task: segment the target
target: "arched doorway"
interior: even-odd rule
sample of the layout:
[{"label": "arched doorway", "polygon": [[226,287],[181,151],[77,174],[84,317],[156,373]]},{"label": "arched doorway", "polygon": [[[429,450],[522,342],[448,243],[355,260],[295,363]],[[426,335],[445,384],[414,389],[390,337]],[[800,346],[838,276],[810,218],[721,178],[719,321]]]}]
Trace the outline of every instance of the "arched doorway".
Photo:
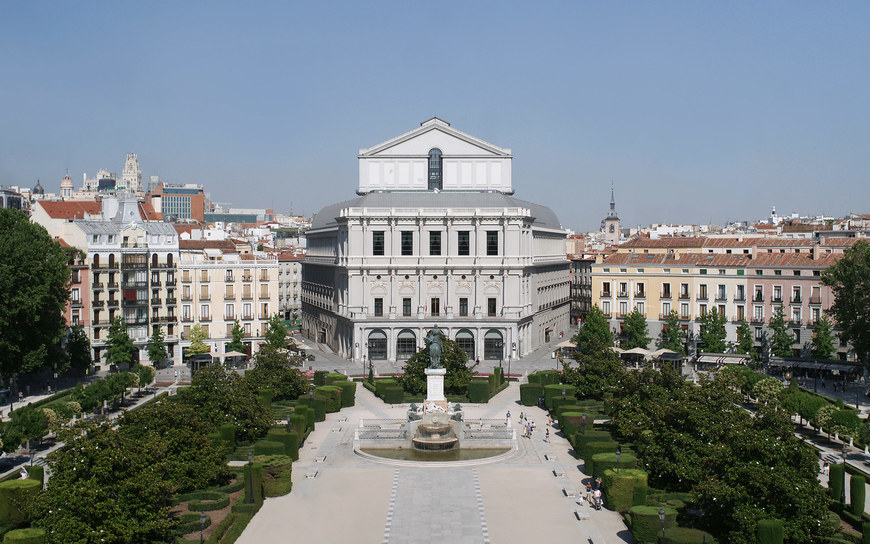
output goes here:
[{"label": "arched doorway", "polygon": [[412,331],[408,329],[404,329],[397,334],[396,345],[396,358],[399,360],[406,360],[412,356],[417,352],[417,347],[416,334]]},{"label": "arched doorway", "polygon": [[387,336],[381,329],[371,331],[368,337],[368,356],[370,360],[387,360]]},{"label": "arched doorway", "polygon": [[501,360],[503,357],[503,336],[501,332],[495,329],[489,329],[484,336],[484,359],[489,360]]},{"label": "arched doorway", "polygon": [[467,355],[470,360],[474,360],[475,356],[475,341],[473,332],[467,329],[462,329],[457,332],[455,339],[458,345]]}]

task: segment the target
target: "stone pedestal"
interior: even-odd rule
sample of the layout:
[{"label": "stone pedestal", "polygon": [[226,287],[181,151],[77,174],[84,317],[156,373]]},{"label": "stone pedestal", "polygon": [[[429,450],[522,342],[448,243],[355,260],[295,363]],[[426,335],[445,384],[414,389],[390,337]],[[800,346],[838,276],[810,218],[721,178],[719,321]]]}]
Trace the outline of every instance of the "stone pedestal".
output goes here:
[{"label": "stone pedestal", "polygon": [[424,411],[428,412],[434,407],[441,408],[446,413],[448,408],[448,404],[444,395],[444,380],[447,370],[443,368],[433,369],[426,368],[425,373],[427,376],[427,393],[426,400],[424,404]]}]

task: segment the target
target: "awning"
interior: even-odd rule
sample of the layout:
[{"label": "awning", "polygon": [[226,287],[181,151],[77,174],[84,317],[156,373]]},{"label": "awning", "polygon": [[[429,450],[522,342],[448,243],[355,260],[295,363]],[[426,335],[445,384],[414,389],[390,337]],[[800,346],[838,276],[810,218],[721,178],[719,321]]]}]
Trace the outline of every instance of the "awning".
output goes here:
[{"label": "awning", "polygon": [[859,363],[843,362],[832,362],[800,361],[778,360],[772,359],[769,364],[772,366],[787,368],[804,368],[811,369],[834,370],[845,372],[850,372],[860,369]]},{"label": "awning", "polygon": [[558,345],[554,346],[558,349],[572,349],[576,348],[576,344],[568,340],[556,344]]},{"label": "awning", "polygon": [[752,361],[749,356],[742,354],[702,354],[697,357],[696,362],[703,364],[747,364]]}]

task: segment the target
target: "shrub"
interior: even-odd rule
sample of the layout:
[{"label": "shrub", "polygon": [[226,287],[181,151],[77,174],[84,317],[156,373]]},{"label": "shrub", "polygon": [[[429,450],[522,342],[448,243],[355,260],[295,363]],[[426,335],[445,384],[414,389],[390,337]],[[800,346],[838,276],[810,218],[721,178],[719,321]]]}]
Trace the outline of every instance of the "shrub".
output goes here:
[{"label": "shrub", "polygon": [[779,520],[771,519],[758,520],[757,529],[757,538],[759,544],[782,544],[784,540],[783,522]]},{"label": "shrub", "polygon": [[528,379],[528,383],[531,384],[540,385],[543,387],[541,374],[540,374],[536,372],[536,373],[529,374]]},{"label": "shrub", "polygon": [[499,385],[498,380],[498,376],[495,374],[490,374],[487,379],[489,387],[489,393],[490,397],[495,394],[498,390]]},{"label": "shrub", "polygon": [[291,413],[288,418],[288,422],[290,427],[296,432],[299,437],[304,437],[307,426],[307,416],[303,414],[297,413]]},{"label": "shrub", "polygon": [[861,526],[862,532],[862,544],[870,544],[870,522],[863,522]]},{"label": "shrub", "polygon": [[[176,533],[180,535],[188,534],[197,531],[201,530],[200,519],[200,513],[182,513],[178,518],[179,522],[176,528]],[[208,527],[212,524],[211,516],[205,515],[205,524],[201,527]]]},{"label": "shrub", "polygon": [[[617,462],[615,452],[596,453],[591,456],[592,463],[584,468],[584,472],[588,475],[594,478],[602,477],[605,471],[609,469],[616,469]],[[636,460],[635,454],[631,452],[622,452],[620,457],[619,464],[620,472],[623,468],[627,469],[635,468]],[[591,468],[591,472],[588,470]]]},{"label": "shrub", "polygon": [[560,398],[571,399],[572,403],[576,402],[575,394],[576,392],[576,388],[569,384],[561,384],[555,383],[555,384],[544,385],[544,396],[547,409],[553,412],[553,399],[557,397]]},{"label": "shrub", "polygon": [[579,431],[584,420],[584,414],[579,412],[563,412],[561,417],[558,419],[559,426],[565,436],[569,436],[574,434]]},{"label": "shrub", "polygon": [[[633,506],[629,511],[631,518],[631,531],[635,543],[640,544],[655,544],[661,532],[661,522],[659,519],[659,508],[648,506]],[[665,517],[664,523],[666,529],[671,528],[676,526],[676,521],[677,511],[670,508],[664,507]]]},{"label": "shrub", "polygon": [[328,371],[314,371],[313,382],[314,386],[322,386],[327,384],[327,377],[329,373]]},{"label": "shrub", "polygon": [[40,482],[40,484],[44,484],[44,466],[34,465],[29,467],[28,466],[29,479],[36,480]]},{"label": "shrub", "polygon": [[584,434],[583,429],[581,425],[581,430],[572,436],[573,444],[575,452],[575,457],[583,459],[587,458],[589,456],[586,447],[587,444],[591,442],[611,442],[612,438],[610,433],[606,431],[596,430],[592,429],[591,426],[587,426]]},{"label": "shrub", "polygon": [[267,389],[261,389],[258,393],[258,399],[259,403],[267,408],[271,407],[272,400],[274,396],[274,391]]},{"label": "shrub", "polygon": [[561,379],[561,372],[554,370],[541,370],[536,373],[540,375],[541,381],[541,385],[544,386],[552,384],[559,384]]},{"label": "shrub", "polygon": [[594,466],[594,456],[601,453],[611,453],[617,451],[619,448],[619,444],[612,440],[608,441],[598,441],[588,442],[583,446],[584,450],[584,467],[583,472],[589,476],[593,476]]},{"label": "shrub", "polygon": [[314,416],[315,418],[314,410],[310,407],[306,405],[302,404],[298,404],[294,409],[294,414],[299,415],[305,418],[305,431],[314,430],[315,421]]},{"label": "shrub", "polygon": [[865,476],[856,475],[852,475],[850,481],[850,510],[853,515],[860,516],[864,513],[866,489],[865,485],[866,481]]},{"label": "shrub", "polygon": [[[326,401],[321,397],[309,396],[311,397],[301,398],[299,399],[297,405],[307,406],[313,413],[313,421],[318,422],[324,421],[326,412],[325,409]],[[315,428],[312,422],[311,429]],[[308,420],[312,420],[310,416]]]},{"label": "shrub", "polygon": [[[247,503],[253,503],[260,505],[263,499],[263,478],[264,472],[263,465],[259,463],[248,463],[244,465],[245,492],[244,496]],[[233,511],[236,511],[234,504]]]},{"label": "shrub", "polygon": [[325,409],[327,413],[332,413],[337,412],[342,408],[341,389],[339,386],[328,385],[326,386],[320,386],[315,388],[315,396],[319,396],[325,399]]},{"label": "shrub", "polygon": [[239,513],[236,517],[235,521],[226,532],[224,536],[221,540],[221,544],[230,544],[235,542],[241,535],[244,530],[250,522],[255,512],[259,509],[259,505],[256,511],[249,513]]},{"label": "shrub", "polygon": [[673,527],[665,532],[665,538],[658,540],[664,544],[711,544],[715,541],[713,536],[709,533],[698,529],[682,527]]},{"label": "shrub", "polygon": [[403,402],[404,396],[404,389],[397,385],[389,386],[384,389],[383,399],[385,403],[392,404],[399,404]]},{"label": "shrub", "polygon": [[488,403],[490,396],[490,384],[489,380],[474,379],[468,383],[467,390],[467,395],[470,403]]},{"label": "shrub", "polygon": [[395,379],[388,378],[386,379],[382,379],[375,382],[376,395],[383,399],[384,397],[384,393],[387,387],[393,387],[399,384]]},{"label": "shrub", "polygon": [[555,408],[553,416],[557,420],[561,418],[563,413],[568,412],[577,412],[581,414],[585,413],[590,411],[586,407],[576,403],[576,399],[574,403],[566,404],[560,404]]},{"label": "shrub", "polygon": [[19,525],[29,520],[25,507],[26,503],[38,494],[42,489],[42,482],[38,480],[28,479],[17,479],[0,482],[0,523],[7,523],[11,525]]},{"label": "shrub", "polygon": [[836,501],[840,500],[844,489],[845,479],[845,470],[844,466],[841,462],[840,464],[834,464],[830,465],[829,474],[829,490],[831,498]]},{"label": "shrub", "polygon": [[189,496],[195,496],[188,501],[188,509],[193,512],[208,511],[218,510],[229,506],[229,495],[216,491],[203,491],[189,494]]},{"label": "shrub", "polygon": [[355,396],[357,384],[354,382],[346,380],[335,382],[335,385],[341,388],[340,394],[342,407],[350,407],[355,405]]},{"label": "shrub", "polygon": [[256,455],[286,455],[285,443],[268,440],[261,440],[254,443],[253,452]]},{"label": "shrub", "polygon": [[38,528],[25,528],[10,531],[6,533],[3,539],[3,544],[43,544],[45,541],[45,533],[44,529]]},{"label": "shrub", "polygon": [[646,505],[646,493],[648,486],[648,476],[645,471],[638,469],[621,469],[618,473],[614,470],[605,470],[603,474],[603,486],[606,499],[605,505],[608,509],[621,512],[629,510],[633,505]]},{"label": "shrub", "polygon": [[231,450],[235,450],[236,445],[235,440],[235,426],[229,423],[225,423],[220,426],[220,434],[221,438]]},{"label": "shrub", "polygon": [[543,386],[538,383],[534,383],[531,381],[532,375],[529,375],[529,384],[520,384],[520,397],[521,403],[525,406],[536,406],[543,395]]},{"label": "shrub", "polygon": [[335,382],[347,381],[347,376],[341,373],[332,372],[327,374],[326,381],[325,385],[332,385],[337,383]]},{"label": "shrub", "polygon": [[266,441],[278,442],[284,445],[282,454],[288,456],[294,460],[298,460],[299,436],[296,431],[289,431],[283,428],[279,427],[277,428],[273,428],[268,431],[266,437]]},{"label": "shrub", "polygon": [[292,487],[292,458],[285,456],[270,456],[268,457],[258,457],[254,459],[255,462],[263,465],[264,469],[264,473],[263,488],[265,497],[275,497],[285,495],[291,491]]}]

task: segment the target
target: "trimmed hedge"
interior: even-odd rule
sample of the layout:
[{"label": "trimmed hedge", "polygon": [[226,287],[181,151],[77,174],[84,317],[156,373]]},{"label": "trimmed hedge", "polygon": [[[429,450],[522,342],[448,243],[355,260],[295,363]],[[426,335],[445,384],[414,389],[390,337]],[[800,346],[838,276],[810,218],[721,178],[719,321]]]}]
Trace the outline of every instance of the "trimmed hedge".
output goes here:
[{"label": "trimmed hedge", "polygon": [[29,475],[28,478],[34,480],[39,480],[40,484],[44,485],[44,467],[39,465],[33,465],[28,467],[28,471]]},{"label": "trimmed hedge", "polygon": [[404,396],[404,390],[401,386],[395,385],[384,388],[383,393],[383,399],[385,403],[390,404],[399,404],[403,402]]},{"label": "trimmed hedge", "polygon": [[[617,464],[615,452],[607,452],[605,453],[599,453],[591,455],[591,462],[584,467],[584,473],[594,478],[603,477],[605,471],[611,469],[615,470]],[[636,456],[633,452],[622,451],[619,462],[619,470],[635,468],[636,460]],[[592,471],[588,472],[591,467]]]},{"label": "trimmed hedge", "polygon": [[[656,544],[661,533],[661,522],[659,519],[659,508],[648,506],[634,506],[630,509],[631,525],[631,531],[635,543],[640,544]],[[676,526],[676,521],[677,511],[671,508],[664,507],[665,517],[664,523],[666,530]]]},{"label": "trimmed hedge", "polygon": [[530,383],[526,384],[522,384],[519,386],[520,390],[520,400],[523,406],[536,406],[543,395],[543,386],[538,383],[532,383],[530,374]]},{"label": "trimmed hedge", "polygon": [[231,544],[235,543],[250,522],[256,512],[257,511],[250,513],[239,513],[236,517],[235,521],[226,532],[220,542],[220,544]]},{"label": "trimmed hedge", "polygon": [[17,529],[10,531],[4,535],[3,544],[43,544],[45,541],[45,530],[40,528],[25,528],[23,529]]},{"label": "trimmed hedge", "polygon": [[263,389],[258,391],[258,399],[259,403],[267,408],[271,408],[271,404],[274,397],[274,391],[267,389]]},{"label": "trimmed hedge", "polygon": [[856,475],[851,475],[850,482],[850,510],[853,515],[860,516],[864,513],[866,490],[865,486],[866,480],[864,476]]},{"label": "trimmed hedge", "polygon": [[377,396],[383,398],[385,389],[389,387],[397,386],[398,384],[397,380],[390,378],[386,378],[384,379],[376,380],[374,384],[375,386],[375,391]]},{"label": "trimmed hedge", "polygon": [[[311,397],[303,397],[298,400],[297,405],[307,406],[313,411],[314,417],[313,416],[314,422],[320,422],[325,421],[326,413],[325,407],[327,402],[321,397],[309,396]],[[312,423],[311,427],[313,430],[314,426]]]},{"label": "trimmed hedge", "polygon": [[490,396],[490,381],[488,380],[472,379],[467,386],[467,395],[470,403],[488,403]]},{"label": "trimmed hedge", "polygon": [[[192,533],[201,529],[200,522],[200,513],[182,513],[178,518],[179,522],[175,530],[177,534],[182,535]],[[207,515],[205,517],[205,523],[202,527],[208,527],[212,524],[211,516]]]},{"label": "trimmed hedge", "polygon": [[218,510],[227,507],[230,499],[228,494],[215,491],[202,491],[190,494],[188,496],[195,496],[189,500],[187,504],[189,510],[193,512],[208,511]]},{"label": "trimmed hedge", "polygon": [[327,374],[326,379],[325,385],[332,385],[337,383],[335,382],[347,381],[347,376],[341,373],[334,373],[332,372]]},{"label": "trimmed hedge", "polygon": [[313,381],[314,386],[320,386],[327,385],[327,377],[329,373],[328,371],[319,370],[314,372]]},{"label": "trimmed hedge", "polygon": [[[258,463],[248,463],[244,465],[245,492],[244,496],[247,503],[255,503],[258,509],[262,503],[263,499],[263,487],[264,469],[262,464]],[[233,511],[236,511],[234,504]]]},{"label": "trimmed hedge", "polygon": [[541,370],[529,375],[529,383],[538,383],[544,386],[552,384],[559,384],[561,380],[561,372],[554,370]]},{"label": "trimmed hedge", "polygon": [[618,473],[614,470],[605,470],[603,474],[603,487],[606,499],[605,505],[607,509],[621,512],[629,510],[633,506],[646,505],[646,497],[648,486],[648,476],[646,472],[640,469],[621,469]]},{"label": "trimmed hedge", "polygon": [[583,454],[584,466],[583,472],[589,476],[593,476],[593,466],[594,464],[593,457],[598,454],[605,453],[613,453],[619,449],[619,444],[612,440],[607,441],[594,441],[585,443],[583,447],[584,455]]},{"label": "trimmed hedge", "polygon": [[341,388],[340,394],[342,407],[350,407],[355,405],[355,396],[357,385],[355,382],[345,380],[336,382],[335,385]]},{"label": "trimmed hedge", "polygon": [[828,481],[830,497],[835,501],[840,501],[844,489],[845,481],[845,466],[840,462],[839,464],[831,464],[829,470],[829,483]]},{"label": "trimmed hedge", "polygon": [[489,387],[489,397],[493,396],[498,390],[499,385],[498,378],[497,374],[490,374],[487,378],[488,383]]},{"label": "trimmed hedge", "polygon": [[292,458],[285,456],[270,456],[268,457],[259,457],[255,458],[255,462],[263,465],[264,469],[264,473],[263,488],[265,497],[273,497],[282,496],[290,493],[292,486]]},{"label": "trimmed hedge", "polygon": [[213,490],[229,494],[231,494],[241,490],[244,488],[244,482],[243,478],[241,474],[231,483],[223,486],[214,488]]},{"label": "trimmed hedge", "polygon": [[342,408],[341,392],[341,388],[333,385],[328,385],[326,386],[320,386],[315,388],[315,396],[319,396],[324,399],[326,403],[325,406],[326,413],[332,413],[337,412]]},{"label": "trimmed hedge", "polygon": [[[544,393],[545,403],[548,410],[553,411],[553,398],[560,398],[564,397],[566,400],[571,399],[572,403],[576,402],[575,394],[576,392],[576,388],[569,384],[555,384],[544,385]],[[564,390],[564,396],[562,393]]]},{"label": "trimmed hedge", "polygon": [[303,416],[306,422],[306,426],[305,431],[314,430],[315,424],[315,416],[313,408],[306,405],[297,403],[296,407],[294,409],[294,414]]},{"label": "trimmed hedge", "polygon": [[781,520],[771,519],[765,519],[763,520],[759,520],[757,526],[757,538],[759,544],[782,544],[784,541],[784,536],[783,523]]},{"label": "trimmed hedge", "polygon": [[222,439],[227,445],[231,450],[235,450],[236,446],[235,435],[236,437],[236,430],[235,425],[230,423],[226,423],[221,425],[219,431]]},{"label": "trimmed hedge", "polygon": [[579,412],[572,412],[563,412],[558,421],[560,429],[566,437],[575,434],[580,430],[582,422],[584,421],[584,414]]},{"label": "trimmed hedge", "polygon": [[265,440],[280,443],[284,446],[282,454],[287,456],[294,460],[298,460],[299,441],[299,434],[295,431],[289,431],[283,428],[279,427],[277,428],[271,428],[267,433]]},{"label": "trimmed hedge", "polygon": [[680,527],[674,527],[666,531],[664,539],[659,538],[659,542],[663,544],[712,544],[716,541],[711,534],[699,529]]},{"label": "trimmed hedge", "polygon": [[7,523],[13,525],[19,525],[30,520],[24,508],[25,503],[37,495],[42,489],[43,485],[41,481],[32,479],[15,479],[0,483],[0,523]]},{"label": "trimmed hedge", "polygon": [[275,441],[265,440],[261,440],[254,443],[253,450],[254,455],[286,455],[286,449],[284,443]]},{"label": "trimmed hedge", "polygon": [[299,437],[305,436],[305,432],[307,428],[307,416],[303,414],[295,413],[291,413],[288,418],[288,423],[290,427],[296,432]]}]

